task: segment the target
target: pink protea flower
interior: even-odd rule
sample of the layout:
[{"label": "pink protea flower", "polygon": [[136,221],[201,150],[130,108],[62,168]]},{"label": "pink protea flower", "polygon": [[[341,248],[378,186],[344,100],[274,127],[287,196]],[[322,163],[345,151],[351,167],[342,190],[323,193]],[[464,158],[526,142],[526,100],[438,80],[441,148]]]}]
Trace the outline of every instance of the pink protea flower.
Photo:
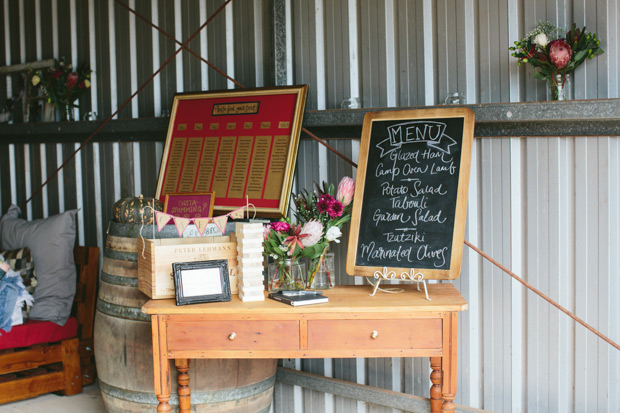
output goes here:
[{"label": "pink protea flower", "polygon": [[353,199],[355,187],[355,183],[353,179],[349,177],[343,177],[340,182],[338,186],[336,199],[340,201],[345,206],[349,205]]},{"label": "pink protea flower", "polygon": [[263,225],[263,240],[266,241],[269,239],[269,236],[271,232],[271,226],[269,225]]},{"label": "pink protea flower", "polygon": [[66,83],[65,84],[68,90],[72,90],[76,85],[78,81],[78,73],[76,72],[71,72],[67,77]]},{"label": "pink protea flower", "polygon": [[304,247],[309,247],[319,242],[323,235],[323,224],[315,220],[311,220],[306,223],[302,228],[300,233],[307,235],[300,239]]},{"label": "pink protea flower", "polygon": [[291,227],[289,226],[291,225],[286,222],[280,221],[276,222],[272,222],[270,225],[271,229],[278,232],[287,232],[289,231]]},{"label": "pink protea flower", "polygon": [[549,56],[552,63],[559,69],[565,68],[568,64],[571,58],[572,54],[572,49],[564,40],[560,39],[550,42],[549,51]]},{"label": "pink protea flower", "polygon": [[343,203],[337,200],[335,200],[330,206],[328,210],[328,215],[329,213],[330,218],[336,218],[342,216],[344,208],[344,207]]}]

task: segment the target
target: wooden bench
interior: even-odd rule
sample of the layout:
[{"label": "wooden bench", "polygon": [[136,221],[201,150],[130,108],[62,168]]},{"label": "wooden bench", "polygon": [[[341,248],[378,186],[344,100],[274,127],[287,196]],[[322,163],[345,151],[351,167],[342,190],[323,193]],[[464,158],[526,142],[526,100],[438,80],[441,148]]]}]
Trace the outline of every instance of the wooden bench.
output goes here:
[{"label": "wooden bench", "polygon": [[72,395],[82,392],[82,386],[93,383],[95,378],[95,364],[93,346],[93,329],[99,261],[99,249],[95,247],[83,247],[79,246],[74,249],[74,254],[78,277],[75,297],[71,315],[77,319],[78,327],[77,336],[55,342],[37,344],[27,347],[7,349],[0,351],[0,404],[25,399],[52,392],[61,392],[65,395]]}]

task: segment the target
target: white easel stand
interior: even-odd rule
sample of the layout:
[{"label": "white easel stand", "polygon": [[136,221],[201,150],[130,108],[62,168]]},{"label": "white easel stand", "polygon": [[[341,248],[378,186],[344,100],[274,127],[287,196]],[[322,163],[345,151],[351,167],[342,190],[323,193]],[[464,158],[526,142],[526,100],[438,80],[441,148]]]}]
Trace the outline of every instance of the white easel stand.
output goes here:
[{"label": "white easel stand", "polygon": [[[418,291],[421,291],[420,286],[420,282],[424,286],[424,290],[427,301],[431,301],[430,297],[429,299],[426,282],[422,273],[416,273],[412,267],[409,272],[410,273],[404,272],[400,274],[400,279],[406,281],[411,281],[416,282]],[[374,287],[372,294],[369,296],[374,296],[379,288],[379,286],[382,280],[392,280],[396,279],[396,273],[393,271],[387,271],[387,267],[384,267],[382,272],[376,271],[375,270],[374,277],[377,281]]]}]

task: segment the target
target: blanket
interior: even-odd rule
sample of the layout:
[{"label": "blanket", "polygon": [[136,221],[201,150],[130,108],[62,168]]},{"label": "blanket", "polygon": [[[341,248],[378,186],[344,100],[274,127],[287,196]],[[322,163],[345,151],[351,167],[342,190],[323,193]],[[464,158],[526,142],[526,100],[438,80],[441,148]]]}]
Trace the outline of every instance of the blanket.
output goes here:
[{"label": "blanket", "polygon": [[12,325],[23,324],[22,308],[25,302],[29,306],[33,305],[34,299],[27,291],[23,283],[22,278],[18,272],[12,270],[6,264],[1,254],[0,257],[0,330],[4,330],[10,332]]}]

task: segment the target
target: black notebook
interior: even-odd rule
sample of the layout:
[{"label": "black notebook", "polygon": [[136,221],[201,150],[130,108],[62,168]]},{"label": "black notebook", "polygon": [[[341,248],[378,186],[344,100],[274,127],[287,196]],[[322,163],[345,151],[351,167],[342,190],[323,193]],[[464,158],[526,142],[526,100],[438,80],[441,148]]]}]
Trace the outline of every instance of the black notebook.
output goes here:
[{"label": "black notebook", "polygon": [[294,306],[308,305],[328,302],[328,297],[323,296],[321,292],[307,291],[297,291],[293,292],[283,291],[284,292],[272,293],[269,294],[269,298]]}]

